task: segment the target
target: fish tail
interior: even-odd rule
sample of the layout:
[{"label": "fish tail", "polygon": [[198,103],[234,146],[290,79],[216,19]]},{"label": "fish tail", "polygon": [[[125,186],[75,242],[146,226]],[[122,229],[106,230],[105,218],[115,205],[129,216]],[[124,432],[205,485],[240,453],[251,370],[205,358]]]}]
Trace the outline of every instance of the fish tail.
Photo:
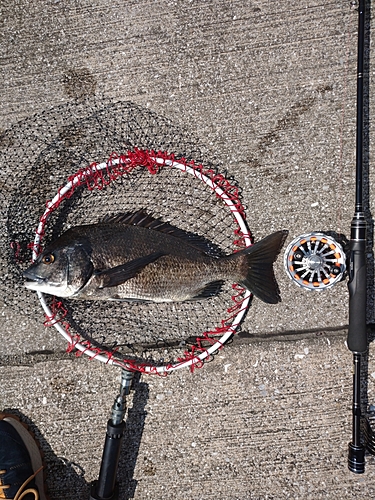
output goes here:
[{"label": "fish tail", "polygon": [[231,258],[241,259],[241,269],[243,277],[238,282],[249,290],[257,297],[266,303],[275,304],[281,301],[279,288],[274,274],[273,265],[277,258],[288,234],[288,231],[284,230],[272,234],[251,246],[231,256]]}]

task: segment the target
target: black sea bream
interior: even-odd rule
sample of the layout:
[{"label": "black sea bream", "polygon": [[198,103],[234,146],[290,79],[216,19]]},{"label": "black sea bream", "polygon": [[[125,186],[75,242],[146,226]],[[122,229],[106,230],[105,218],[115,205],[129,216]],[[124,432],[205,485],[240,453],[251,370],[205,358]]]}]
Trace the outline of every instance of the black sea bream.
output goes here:
[{"label": "black sea bream", "polygon": [[26,288],[57,296],[88,300],[128,300],[159,302],[174,302],[196,300],[217,295],[224,281],[238,283],[251,291],[255,296],[268,303],[276,303],[280,301],[279,289],[273,271],[273,264],[282,247],[288,232],[279,230],[255,244],[231,255],[223,256],[204,238],[186,232],[140,211],[134,214],[122,214],[106,217],[101,223],[71,227],[41,253],[36,260],[24,273]]}]

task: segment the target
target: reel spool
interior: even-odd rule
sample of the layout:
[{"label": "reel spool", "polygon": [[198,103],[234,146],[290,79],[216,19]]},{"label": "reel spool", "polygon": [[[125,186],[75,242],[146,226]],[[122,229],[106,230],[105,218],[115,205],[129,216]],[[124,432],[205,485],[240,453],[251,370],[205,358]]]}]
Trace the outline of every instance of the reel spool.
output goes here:
[{"label": "reel spool", "polygon": [[326,234],[318,232],[312,232],[302,235],[294,239],[287,248],[284,255],[284,265],[286,272],[292,281],[302,288],[312,291],[321,291],[331,287],[343,279],[346,268],[346,256],[341,245],[333,238]]}]

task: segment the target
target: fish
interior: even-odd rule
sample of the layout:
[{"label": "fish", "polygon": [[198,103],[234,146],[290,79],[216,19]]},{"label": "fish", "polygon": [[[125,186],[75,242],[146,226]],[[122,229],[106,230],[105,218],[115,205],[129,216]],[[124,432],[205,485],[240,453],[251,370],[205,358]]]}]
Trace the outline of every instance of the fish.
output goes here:
[{"label": "fish", "polygon": [[102,220],[95,224],[73,226],[45,248],[24,273],[26,288],[59,297],[72,299],[152,302],[156,303],[193,301],[213,297],[220,293],[223,285],[227,280],[239,284],[266,303],[275,304],[281,301],[279,288],[274,273],[273,266],[288,234],[286,230],[278,231],[250,246],[227,256],[203,236],[185,231],[139,209],[136,213],[123,213],[105,216]]}]

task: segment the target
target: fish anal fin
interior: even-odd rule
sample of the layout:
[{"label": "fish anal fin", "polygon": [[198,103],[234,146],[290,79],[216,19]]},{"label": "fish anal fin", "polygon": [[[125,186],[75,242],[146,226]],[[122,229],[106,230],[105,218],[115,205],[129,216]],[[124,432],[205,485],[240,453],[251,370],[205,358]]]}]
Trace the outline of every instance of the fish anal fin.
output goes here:
[{"label": "fish anal fin", "polygon": [[122,284],[128,280],[134,277],[148,265],[163,256],[164,254],[160,252],[155,252],[155,253],[132,260],[126,263],[106,270],[95,272],[96,277],[101,278],[100,288],[114,287]]},{"label": "fish anal fin", "polygon": [[217,281],[211,282],[201,289],[197,291],[197,295],[196,295],[189,300],[197,300],[209,298],[218,295],[221,291],[224,282],[223,280],[219,280]]}]

